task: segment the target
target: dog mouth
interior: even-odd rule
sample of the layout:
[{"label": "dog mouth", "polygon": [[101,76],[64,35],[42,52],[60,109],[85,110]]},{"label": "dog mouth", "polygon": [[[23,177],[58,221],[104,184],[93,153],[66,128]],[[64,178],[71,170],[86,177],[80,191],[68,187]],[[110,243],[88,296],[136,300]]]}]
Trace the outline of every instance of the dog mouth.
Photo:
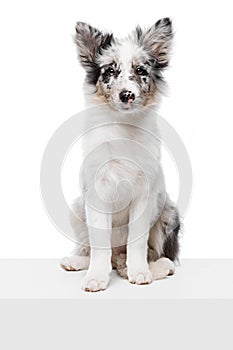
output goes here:
[{"label": "dog mouth", "polygon": [[125,112],[129,112],[134,111],[141,108],[140,107],[138,104],[132,103],[128,102],[130,103],[124,104],[126,103],[118,103],[115,107],[118,111]]},{"label": "dog mouth", "polygon": [[117,101],[117,102],[113,100],[112,99],[111,103],[114,108],[115,109],[122,112],[129,112],[141,109],[142,107],[142,103],[139,102],[141,102],[140,99],[136,98],[130,98],[126,101],[128,102]]},{"label": "dog mouth", "polygon": [[127,103],[121,102],[120,101],[120,105],[121,109],[129,110],[134,108],[134,101],[133,99],[129,99]]}]

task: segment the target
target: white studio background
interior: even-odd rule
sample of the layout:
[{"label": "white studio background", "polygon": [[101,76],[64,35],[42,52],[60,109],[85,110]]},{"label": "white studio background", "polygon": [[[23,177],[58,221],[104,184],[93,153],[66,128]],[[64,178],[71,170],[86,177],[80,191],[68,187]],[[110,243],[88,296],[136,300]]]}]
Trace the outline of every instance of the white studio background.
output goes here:
[{"label": "white studio background", "polygon": [[[173,19],[175,31],[174,55],[166,75],[170,88],[168,96],[163,99],[160,113],[176,130],[186,146],[192,162],[194,181],[192,201],[184,221],[184,235],[182,239],[181,257],[190,258],[233,258],[233,231],[231,226],[232,208],[232,184],[233,174],[232,165],[233,134],[232,121],[233,116],[232,99],[233,63],[231,1],[145,1],[141,3],[135,3],[119,0],[113,3],[103,0],[90,2],[50,0],[30,1],[19,1],[0,2],[0,30],[1,54],[0,77],[1,101],[0,105],[1,125],[0,131],[1,153],[1,176],[0,189],[1,211],[1,232],[0,257],[11,258],[38,258],[60,257],[67,255],[74,245],[60,234],[52,224],[46,214],[41,201],[39,184],[40,164],[43,152],[49,139],[56,129],[67,119],[83,109],[82,84],[84,73],[77,60],[76,49],[72,41],[76,20],[85,21],[105,30],[110,29],[120,36],[126,35],[138,24],[145,26],[151,25],[160,18],[169,16]],[[168,191],[173,198],[177,195],[178,183],[175,168],[168,154],[164,152],[164,165]],[[66,184],[66,179],[75,177],[64,168],[63,177],[65,195],[71,199],[74,183]],[[67,165],[72,158],[72,154],[67,160]]]}]

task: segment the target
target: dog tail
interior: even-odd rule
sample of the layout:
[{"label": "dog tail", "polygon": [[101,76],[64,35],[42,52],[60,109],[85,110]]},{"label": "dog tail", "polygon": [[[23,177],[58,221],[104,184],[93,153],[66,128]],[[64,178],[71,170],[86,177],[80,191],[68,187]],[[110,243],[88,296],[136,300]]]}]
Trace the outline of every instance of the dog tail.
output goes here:
[{"label": "dog tail", "polygon": [[179,241],[179,237],[181,226],[180,218],[179,213],[177,208],[174,204],[170,199],[168,196],[159,220],[159,224],[163,233],[164,237],[163,250],[163,256],[173,261],[178,261],[178,257],[180,248]]}]

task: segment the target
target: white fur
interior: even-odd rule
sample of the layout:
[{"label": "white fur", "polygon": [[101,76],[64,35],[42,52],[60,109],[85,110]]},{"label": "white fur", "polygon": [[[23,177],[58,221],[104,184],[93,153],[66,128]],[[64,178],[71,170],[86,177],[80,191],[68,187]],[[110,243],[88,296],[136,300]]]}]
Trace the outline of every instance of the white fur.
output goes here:
[{"label": "white fur", "polygon": [[157,260],[157,261],[149,263],[150,269],[151,272],[154,280],[162,279],[166,277],[175,273],[175,266],[173,262],[170,259],[166,258],[161,258]]},{"label": "white fur", "polygon": [[73,255],[69,257],[64,257],[60,262],[61,267],[68,271],[76,271],[88,269],[90,261],[90,257],[89,256],[85,256]]},{"label": "white fur", "polygon": [[[84,199],[91,205],[94,186],[98,195],[105,201],[107,213],[121,205],[120,199],[114,202],[117,191],[122,194],[121,189],[128,184],[132,184],[133,195],[125,209],[119,213],[108,214],[95,211],[86,204],[85,211],[88,230],[79,230],[77,238],[81,245],[90,243],[91,248],[90,266],[88,258],[83,265],[83,257],[69,261],[64,261],[60,263],[68,269],[81,269],[89,267],[88,271],[82,286],[85,291],[95,291],[105,289],[109,282],[109,276],[111,269],[111,247],[116,248],[127,244],[127,261],[128,277],[130,282],[139,284],[150,283],[153,278],[147,262],[147,243],[149,236],[149,231],[154,223],[159,212],[158,203],[158,195],[165,196],[165,189],[163,175],[160,163],[160,144],[157,137],[156,117],[154,111],[148,109],[147,113],[135,113],[131,115],[110,110],[107,106],[103,105],[101,109],[102,113],[96,116],[99,126],[83,137],[83,145],[85,164],[82,175],[82,180]],[[116,152],[114,142],[117,138],[121,140],[117,145],[117,153],[124,155],[127,142],[136,142],[140,145],[138,149],[145,147],[151,153],[151,157],[142,159],[142,154],[129,151],[130,157],[129,161],[122,159],[115,161],[114,156]],[[129,125],[117,124],[126,120],[128,124],[132,118],[136,118],[142,129]],[[159,236],[155,236],[154,240],[160,254]],[[116,124],[104,125],[106,117]],[[139,158],[143,165],[143,171],[137,166]],[[89,120],[87,115],[86,121],[90,128],[93,120]],[[90,150],[94,150],[94,157],[87,156]],[[149,130],[155,136],[149,136],[143,129]],[[148,180],[151,193],[147,193]],[[113,225],[114,231],[111,238],[111,229]],[[143,173],[147,173],[147,178],[143,177]],[[97,174],[95,169],[101,167]],[[77,201],[74,208],[77,212]],[[124,225],[129,222],[128,229]],[[105,166],[106,157],[109,161]],[[144,209],[148,200],[147,210]],[[124,139],[129,139],[125,144]],[[150,163],[153,158],[154,164]],[[136,220],[139,215],[140,219]]]}]

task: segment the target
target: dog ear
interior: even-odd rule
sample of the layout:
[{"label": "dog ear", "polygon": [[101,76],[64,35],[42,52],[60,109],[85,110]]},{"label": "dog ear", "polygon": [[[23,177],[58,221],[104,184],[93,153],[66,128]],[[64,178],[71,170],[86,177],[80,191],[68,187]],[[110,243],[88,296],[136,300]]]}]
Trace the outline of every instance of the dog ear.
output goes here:
[{"label": "dog ear", "polygon": [[169,62],[169,51],[171,43],[171,40],[173,36],[172,29],[172,21],[168,18],[163,18],[158,21],[148,30],[144,32],[140,27],[137,27],[135,33],[138,44],[144,47],[149,54],[155,61],[156,68],[161,69],[165,68]]},{"label": "dog ear", "polygon": [[78,47],[79,58],[82,65],[86,70],[88,72],[89,72],[96,68],[97,64],[96,63],[96,57],[100,54],[102,49],[106,49],[110,45],[113,40],[113,34],[102,34],[98,29],[94,28],[88,24],[81,22],[77,22],[76,26],[76,30],[75,41]]}]

